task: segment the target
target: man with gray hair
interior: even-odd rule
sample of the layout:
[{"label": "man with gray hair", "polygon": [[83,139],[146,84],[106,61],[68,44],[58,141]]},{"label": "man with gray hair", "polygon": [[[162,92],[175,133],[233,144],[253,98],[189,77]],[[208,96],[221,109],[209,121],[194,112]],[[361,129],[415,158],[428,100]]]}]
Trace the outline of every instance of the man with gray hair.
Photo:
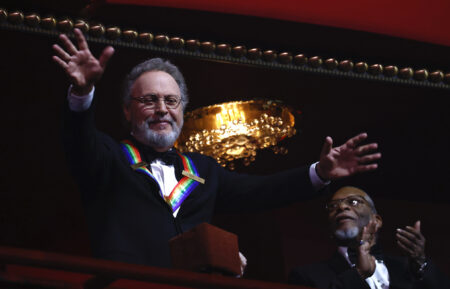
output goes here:
[{"label": "man with gray hair", "polygon": [[174,65],[161,59],[151,59],[136,66],[127,78],[123,110],[131,128],[130,137],[120,143],[95,129],[92,102],[94,95],[94,85],[100,80],[108,61],[114,53],[113,47],[106,47],[98,59],[93,56],[81,31],[75,28],[76,47],[65,34],[59,35],[64,48],[55,44],[53,60],[65,71],[71,81],[65,118],[64,139],[68,160],[75,178],[79,184],[88,224],[94,256],[119,261],[156,266],[170,267],[169,239],[204,222],[210,222],[215,212],[249,211],[277,207],[317,196],[319,191],[332,180],[375,169],[381,153],[372,153],[378,148],[376,143],[360,145],[368,136],[364,132],[335,148],[330,137],[326,138],[319,161],[311,166],[296,168],[268,176],[252,176],[231,172],[219,166],[214,159],[195,153],[180,154],[172,147],[183,126],[183,114],[188,102],[186,85],[180,72]]},{"label": "man with gray hair", "polygon": [[289,283],[308,286],[323,289],[335,288],[350,289],[370,289],[421,288],[426,289],[450,288],[449,279],[441,272],[425,257],[425,239],[421,232],[421,225],[419,220],[412,226],[407,226],[403,229],[397,229],[396,236],[399,247],[406,254],[407,258],[388,256],[383,255],[377,242],[378,231],[382,226],[382,218],[377,212],[373,201],[367,193],[357,187],[345,186],[336,191],[326,203],[329,224],[332,235],[338,247],[336,254],[329,260],[319,263],[296,268],[291,271],[289,278]]},{"label": "man with gray hair", "polygon": [[166,107],[171,108],[171,105],[178,105],[181,100],[181,109],[184,111],[188,103],[187,88],[183,77],[178,68],[168,61],[165,61],[159,58],[154,58],[139,64],[133,68],[126,78],[125,88],[123,101],[125,110],[124,112],[127,119],[131,124],[131,134],[140,142],[150,147],[161,147],[163,152],[171,148],[180,134],[183,124],[183,118],[178,116],[168,117],[163,117],[163,120],[170,122],[171,130],[166,134],[159,133],[159,130],[148,129],[155,120],[162,121],[158,116],[149,116],[146,120],[141,122],[136,118],[136,114],[132,115],[132,106],[130,105],[133,100],[140,102],[147,106],[152,100],[152,95],[146,95],[142,98],[137,98],[132,96],[132,89],[142,82],[141,75],[148,74],[152,75],[149,79],[153,80],[154,76],[167,74],[171,76],[178,86],[180,92],[176,94],[167,94],[164,99]]}]

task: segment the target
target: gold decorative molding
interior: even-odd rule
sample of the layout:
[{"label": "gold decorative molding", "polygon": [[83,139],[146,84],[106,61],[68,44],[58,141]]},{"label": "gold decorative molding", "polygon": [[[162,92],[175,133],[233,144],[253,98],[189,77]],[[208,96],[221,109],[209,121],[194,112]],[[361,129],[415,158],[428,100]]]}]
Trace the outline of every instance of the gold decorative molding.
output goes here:
[{"label": "gold decorative molding", "polygon": [[226,43],[217,44],[211,41],[204,41],[196,39],[187,39],[161,34],[155,36],[147,31],[124,30],[117,26],[106,27],[102,24],[79,19],[73,20],[66,17],[61,19],[50,16],[42,17],[35,13],[25,14],[20,11],[13,11],[9,12],[4,9],[0,9],[0,28],[4,29],[56,36],[61,33],[66,33],[73,38],[73,29],[78,28],[85,33],[88,41],[117,46],[131,47],[168,55],[192,57],[202,59],[276,69],[296,71],[351,78],[403,84],[407,85],[445,89],[450,89],[450,73],[439,70],[431,71],[426,68],[414,69],[410,67],[401,68],[395,65],[370,64],[366,62],[354,63],[349,59],[342,60],[331,58],[323,60],[319,55],[310,56],[300,53],[295,53],[287,51],[276,52],[272,50],[265,50],[255,47],[247,49],[245,45],[239,45],[233,46]]}]

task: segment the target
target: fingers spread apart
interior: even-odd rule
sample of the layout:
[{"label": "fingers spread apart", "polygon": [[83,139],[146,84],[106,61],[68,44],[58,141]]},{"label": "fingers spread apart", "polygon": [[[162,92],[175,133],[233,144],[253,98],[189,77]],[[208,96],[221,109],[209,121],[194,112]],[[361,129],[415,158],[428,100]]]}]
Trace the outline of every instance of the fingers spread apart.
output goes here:
[{"label": "fingers spread apart", "polygon": [[78,50],[72,42],[68,37],[67,35],[63,34],[61,34],[60,37],[59,37],[63,45],[69,54],[72,55],[76,54],[78,51]]}]

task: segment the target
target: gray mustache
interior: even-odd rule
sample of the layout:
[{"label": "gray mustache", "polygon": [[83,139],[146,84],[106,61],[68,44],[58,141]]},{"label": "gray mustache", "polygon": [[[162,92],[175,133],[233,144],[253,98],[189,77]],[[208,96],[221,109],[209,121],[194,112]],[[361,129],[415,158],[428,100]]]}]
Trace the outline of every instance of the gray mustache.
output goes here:
[{"label": "gray mustache", "polygon": [[163,118],[156,118],[150,117],[146,119],[146,122],[149,123],[159,122],[163,121],[168,122],[172,125],[174,124],[174,120],[173,119]]}]

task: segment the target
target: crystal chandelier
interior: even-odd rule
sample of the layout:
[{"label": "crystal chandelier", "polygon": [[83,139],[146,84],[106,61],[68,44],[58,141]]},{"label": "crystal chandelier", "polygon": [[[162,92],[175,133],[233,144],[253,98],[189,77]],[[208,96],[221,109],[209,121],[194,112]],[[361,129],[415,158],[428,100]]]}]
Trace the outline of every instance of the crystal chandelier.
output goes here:
[{"label": "crystal chandelier", "polygon": [[295,119],[291,109],[279,101],[267,100],[252,100],[248,101],[240,101],[218,104],[200,108],[185,114],[185,120],[183,129],[175,145],[180,152],[196,152],[213,157],[222,165],[234,170],[234,160],[242,159],[244,165],[248,166],[254,160],[258,149],[271,148],[277,153],[286,154],[287,148],[276,146],[280,141],[287,137],[292,137],[296,132],[294,127]]}]

